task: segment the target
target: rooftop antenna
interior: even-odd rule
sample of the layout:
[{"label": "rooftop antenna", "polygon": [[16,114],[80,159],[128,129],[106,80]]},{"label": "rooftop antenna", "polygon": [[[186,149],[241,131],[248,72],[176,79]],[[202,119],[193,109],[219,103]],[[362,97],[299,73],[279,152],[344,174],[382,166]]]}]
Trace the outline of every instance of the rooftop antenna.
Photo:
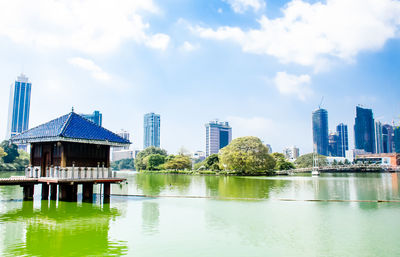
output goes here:
[{"label": "rooftop antenna", "polygon": [[324,98],[324,96],[322,96],[319,106],[319,109],[321,109],[321,106],[323,102]]},{"label": "rooftop antenna", "polygon": [[70,111],[74,112],[74,107],[72,105],[72,110]]}]

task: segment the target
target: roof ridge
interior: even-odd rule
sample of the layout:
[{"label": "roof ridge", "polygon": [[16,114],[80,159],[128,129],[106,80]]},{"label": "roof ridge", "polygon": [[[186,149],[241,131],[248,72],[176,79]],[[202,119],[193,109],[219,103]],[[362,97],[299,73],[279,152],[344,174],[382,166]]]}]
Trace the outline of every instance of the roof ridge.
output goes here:
[{"label": "roof ridge", "polygon": [[60,131],[59,136],[63,136],[61,137],[65,136],[63,135],[67,126],[69,123],[71,119],[73,112],[70,112],[68,117],[64,123],[61,129],[61,133]]}]

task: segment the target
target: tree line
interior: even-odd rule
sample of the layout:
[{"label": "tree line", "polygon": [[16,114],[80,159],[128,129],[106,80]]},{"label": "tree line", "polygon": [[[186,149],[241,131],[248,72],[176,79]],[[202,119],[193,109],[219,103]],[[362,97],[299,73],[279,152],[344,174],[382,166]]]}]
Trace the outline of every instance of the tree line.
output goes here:
[{"label": "tree line", "polygon": [[19,150],[17,145],[13,144],[11,144],[7,139],[0,144],[0,171],[23,171],[25,168],[29,163],[29,154],[22,150]]}]

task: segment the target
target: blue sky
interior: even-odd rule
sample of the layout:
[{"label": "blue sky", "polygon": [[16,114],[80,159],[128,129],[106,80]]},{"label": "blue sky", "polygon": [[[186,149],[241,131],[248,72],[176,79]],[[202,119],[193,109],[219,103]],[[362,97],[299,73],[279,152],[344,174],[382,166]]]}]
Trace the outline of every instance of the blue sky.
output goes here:
[{"label": "blue sky", "polygon": [[114,131],[125,129],[131,133],[133,148],[140,149],[143,144],[143,115],[147,112],[161,113],[161,146],[173,154],[183,146],[190,151],[205,150],[205,122],[217,118],[231,122],[234,137],[253,135],[272,145],[273,151],[281,151],[285,146],[298,145],[302,154],[312,150],[311,114],[324,95],[323,108],[327,108],[331,130],[341,122],[349,125],[350,147],[353,147],[353,132],[355,105],[360,104],[373,109],[375,117],[383,122],[399,122],[400,108],[400,42],[399,38],[400,18],[400,1],[390,0],[265,1],[261,0],[213,0],[201,1],[189,0],[93,1],[42,0],[34,1],[17,0],[0,2],[0,102],[2,106],[0,114],[0,135],[5,135],[8,106],[9,86],[22,71],[31,79],[32,87],[30,128],[69,112],[73,105],[77,112],[89,113],[96,109],[103,112],[103,126]]}]

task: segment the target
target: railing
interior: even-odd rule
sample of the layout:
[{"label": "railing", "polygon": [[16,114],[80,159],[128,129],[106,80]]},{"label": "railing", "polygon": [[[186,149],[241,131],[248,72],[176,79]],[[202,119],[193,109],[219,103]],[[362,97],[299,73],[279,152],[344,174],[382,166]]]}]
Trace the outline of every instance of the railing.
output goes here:
[{"label": "railing", "polygon": [[[318,168],[318,170],[323,171],[338,170],[336,171],[347,170],[367,170],[365,171],[371,170],[375,170],[396,171],[400,171],[400,167],[398,167],[389,165],[369,164],[371,165],[365,164],[356,164],[354,165],[339,165],[323,166]],[[310,167],[306,168],[301,168],[290,170],[289,171],[294,173],[311,172],[312,168],[313,167]]]},{"label": "railing", "polygon": [[[114,175],[111,168],[101,167],[76,167],[47,167],[44,177],[49,178],[66,179],[91,179],[108,178],[112,178],[116,176]],[[38,178],[43,177],[41,174],[41,167],[37,166],[26,167],[25,176],[29,178]]]}]

